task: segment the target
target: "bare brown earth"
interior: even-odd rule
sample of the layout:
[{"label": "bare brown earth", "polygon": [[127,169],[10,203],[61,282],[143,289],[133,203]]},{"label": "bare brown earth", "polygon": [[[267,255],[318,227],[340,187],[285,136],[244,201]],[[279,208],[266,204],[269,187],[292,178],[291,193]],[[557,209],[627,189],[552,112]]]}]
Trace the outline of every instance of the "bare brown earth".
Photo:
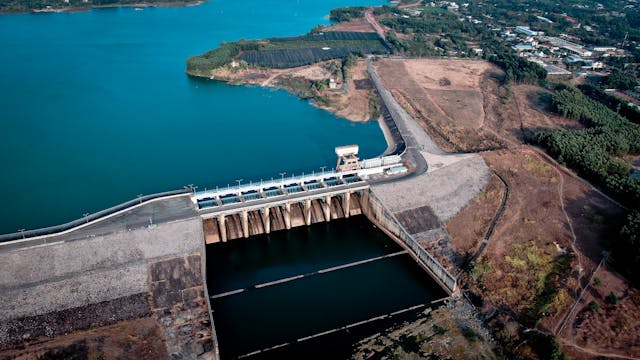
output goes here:
[{"label": "bare brown earth", "polygon": [[[466,210],[455,217],[447,224],[446,229],[451,236],[454,248],[458,257],[458,263],[463,263],[465,259],[471,256],[475,253],[500,205],[502,197],[505,191],[504,187],[495,174],[493,174],[484,190],[467,206]],[[478,226],[468,226],[468,224],[478,224]]]},{"label": "bare brown earth", "polygon": [[4,351],[0,356],[3,359],[21,359],[26,360],[46,358],[59,359],[169,359],[157,322],[152,318],[142,318],[137,320],[122,321],[116,324],[91,330],[77,332],[50,340],[44,340],[40,342],[30,343],[28,347]]},{"label": "bare brown earth", "polygon": [[[637,318],[640,313],[640,290],[629,287],[625,279],[608,267],[599,269],[593,277],[599,279],[598,283],[591,282],[583,299],[579,306],[579,312],[573,320],[573,324],[567,331],[563,332],[563,336],[566,340],[570,354],[574,359],[593,358],[592,354],[585,354],[584,350],[595,352],[605,351],[611,354],[625,355],[631,357],[640,358],[640,323]],[[605,299],[612,291],[619,299],[617,304],[609,304]],[[598,302],[600,310],[590,310],[588,304],[593,301]]]},{"label": "bare brown earth", "polygon": [[375,63],[376,69],[383,80],[385,86],[399,102],[430,134],[441,147],[448,151],[475,151],[502,147],[503,145],[494,135],[483,126],[486,119],[484,99],[482,89],[487,79],[501,72],[488,62],[469,60],[409,60],[383,59]]},{"label": "bare brown earth", "polygon": [[364,17],[360,18],[353,19],[349,21],[337,23],[325,28],[326,31],[335,31],[358,32],[370,32],[375,30]]},{"label": "bare brown earth", "polygon": [[[579,297],[583,285],[588,281],[602,257],[603,241],[611,231],[604,220],[618,213],[620,209],[579,180],[567,175],[531,148],[524,147],[520,150],[503,150],[484,153],[483,157],[493,171],[501,175],[509,186],[509,196],[504,213],[498,220],[495,231],[477,264],[468,277],[463,276],[461,282],[484,298],[483,312],[490,313],[496,311],[505,317],[497,316],[493,325],[498,328],[514,327],[515,322],[532,310],[551,282],[553,290],[537,328],[548,334],[557,335],[565,342],[621,354],[637,345],[637,331],[626,337],[616,336],[615,324],[625,324],[618,329],[631,329],[640,327],[637,317],[627,315],[626,309],[613,307],[605,314],[611,318],[608,322],[602,322],[598,313],[579,311],[577,320],[574,313],[567,317],[565,332],[558,332],[565,318]],[[481,195],[447,225],[455,252],[463,256],[473,253],[486,232],[503,190],[493,179]],[[578,305],[578,309],[584,309],[590,301],[587,295]],[[500,334],[508,339],[517,337],[517,330]],[[602,268],[598,271],[602,278],[609,278],[613,274]],[[627,308],[637,306],[628,295]],[[617,289],[619,296],[630,292]],[[614,338],[616,346],[609,346]]]},{"label": "bare brown earth", "polygon": [[[638,293],[606,265],[596,270],[604,285],[596,291],[589,284],[616,229],[610,220],[622,213],[618,205],[588,183],[557,163],[540,149],[525,144],[525,137],[541,129],[582,128],[577,122],[555,115],[550,107],[550,91],[537,86],[527,85],[501,86],[502,71],[485,62],[470,60],[410,60],[384,59],[375,65],[385,84],[401,104],[446,151],[474,151],[489,149],[480,153],[494,173],[504,178],[510,191],[504,212],[497,220],[495,230],[482,254],[470,272],[460,277],[461,285],[483,298],[482,312],[488,315],[496,336],[506,344],[520,345],[517,353],[532,358],[540,358],[521,337],[528,317],[537,313],[543,316],[535,326],[537,331],[558,337],[565,352],[578,359],[589,359],[601,356],[615,356],[623,358],[638,358],[640,320],[638,316]],[[445,226],[452,239],[452,247],[461,265],[476,252],[496,215],[505,188],[495,174],[483,192]],[[603,298],[613,290],[621,300],[617,305],[606,305]],[[588,303],[595,299],[603,307],[598,311],[588,311]]]},{"label": "bare brown earth", "polygon": [[327,81],[331,78],[336,79],[337,89],[328,89],[321,91],[312,90],[314,95],[328,100],[323,104],[312,102],[313,105],[331,112],[341,117],[354,121],[369,121],[372,117],[369,107],[369,98],[372,94],[370,86],[361,86],[368,81],[368,77],[364,60],[360,59],[355,66],[349,70],[350,77],[345,87],[341,73],[333,74],[327,70],[326,66],[332,62],[338,62],[342,60],[333,60],[296,68],[286,69],[273,69],[251,68],[242,69],[229,67],[219,68],[211,74],[212,78],[239,85],[256,85],[266,87],[282,88],[297,95],[302,91],[308,91],[308,83],[312,81]]},{"label": "bare brown earth", "polygon": [[364,60],[360,59],[355,66],[350,69],[350,77],[348,81],[348,92],[325,90],[322,95],[329,98],[331,105],[325,109],[330,111],[341,117],[354,121],[366,121],[372,119],[372,115],[369,107],[369,100],[371,96],[376,96],[372,92],[372,87],[366,69],[366,65]]},{"label": "bare brown earth", "polygon": [[[484,288],[483,296],[487,302],[496,307],[505,307],[516,313],[525,312],[543,290],[545,278],[552,272],[555,259],[570,247],[572,236],[558,200],[558,179],[552,167],[528,152],[499,151],[483,154],[484,158],[493,171],[499,173],[510,187],[510,194],[504,214],[497,224],[494,234],[483,255],[479,260],[480,264],[473,275]],[[567,294],[558,293],[557,304],[549,310],[550,317],[557,316],[567,304]],[[473,215],[473,208],[468,208],[459,216],[466,218]],[[479,224],[478,231],[483,234],[488,225]],[[493,201],[485,205],[494,210]],[[483,203],[476,203],[471,206],[482,207]],[[454,232],[454,238],[460,236],[459,232]],[[467,226],[474,223],[471,218]]]},{"label": "bare brown earth", "polygon": [[630,96],[619,90],[614,92],[615,96],[616,96],[624,100],[625,101],[630,102],[637,105],[640,105],[640,100]]}]

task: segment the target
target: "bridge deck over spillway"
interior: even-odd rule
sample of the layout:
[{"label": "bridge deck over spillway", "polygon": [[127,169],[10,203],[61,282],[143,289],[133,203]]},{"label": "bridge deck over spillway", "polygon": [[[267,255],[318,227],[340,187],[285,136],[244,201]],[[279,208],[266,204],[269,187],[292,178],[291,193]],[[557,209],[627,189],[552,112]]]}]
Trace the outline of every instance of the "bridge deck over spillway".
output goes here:
[{"label": "bridge deck over spillway", "polygon": [[289,229],[296,226],[309,225],[316,222],[331,220],[361,213],[359,195],[371,186],[366,180],[372,176],[378,176],[393,168],[403,167],[401,156],[393,155],[363,161],[357,169],[345,171],[326,171],[304,175],[275,179],[242,185],[239,179],[237,185],[194,193],[191,198],[200,215],[205,219],[205,234],[207,243],[229,240],[235,238],[267,233],[273,230]]},{"label": "bridge deck over spillway", "polygon": [[386,170],[399,166],[402,160],[400,156],[395,155],[364,160],[360,169],[349,171],[327,171],[297,176],[285,177],[241,185],[212,189],[194,193],[192,199],[201,214],[210,214],[221,215],[235,213],[241,210],[252,210],[262,208],[266,205],[276,206],[275,205],[311,199],[320,199],[327,196],[334,196],[346,193],[367,189],[369,185],[366,180],[369,176],[381,174]]}]

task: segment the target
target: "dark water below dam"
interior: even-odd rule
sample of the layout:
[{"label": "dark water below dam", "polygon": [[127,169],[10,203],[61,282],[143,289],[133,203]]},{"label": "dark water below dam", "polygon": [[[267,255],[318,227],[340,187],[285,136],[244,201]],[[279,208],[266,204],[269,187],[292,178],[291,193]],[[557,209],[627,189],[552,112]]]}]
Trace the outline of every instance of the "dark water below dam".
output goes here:
[{"label": "dark water below dam", "polygon": [[222,359],[233,358],[283,344],[288,344],[247,358],[308,358],[323,357],[332,359],[349,357],[353,343],[411,315],[409,312],[301,341],[297,340],[433,301],[446,296],[443,290],[394,242],[362,215],[310,226],[207,246],[207,269],[209,293],[213,297],[211,303]]}]

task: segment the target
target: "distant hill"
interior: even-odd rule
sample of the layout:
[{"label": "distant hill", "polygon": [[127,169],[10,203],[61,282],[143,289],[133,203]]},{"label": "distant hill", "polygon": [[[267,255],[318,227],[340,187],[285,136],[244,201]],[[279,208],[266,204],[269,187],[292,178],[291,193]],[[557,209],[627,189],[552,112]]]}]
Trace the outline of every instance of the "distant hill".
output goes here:
[{"label": "distant hill", "polygon": [[193,0],[0,0],[0,13],[48,12],[71,11],[87,10],[92,8],[101,7],[130,6],[135,6],[139,5],[146,6],[177,6],[198,2]]}]

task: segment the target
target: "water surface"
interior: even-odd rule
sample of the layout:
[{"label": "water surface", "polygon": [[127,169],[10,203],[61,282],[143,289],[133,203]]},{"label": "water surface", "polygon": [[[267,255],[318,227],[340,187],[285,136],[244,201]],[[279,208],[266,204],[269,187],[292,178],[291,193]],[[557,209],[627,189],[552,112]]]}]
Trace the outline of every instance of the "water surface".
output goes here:
[{"label": "water surface", "polygon": [[278,0],[254,1],[213,0],[199,6],[175,8],[147,8],[143,11],[126,8],[99,9],[82,13],[5,15],[0,17],[0,162],[3,167],[0,177],[0,233],[58,224],[144,194],[180,188],[188,184],[199,184],[201,188],[232,183],[237,179],[256,179],[313,170],[334,163],[333,147],[353,143],[360,144],[364,157],[382,153],[386,145],[377,123],[354,124],[313,107],[282,91],[234,86],[188,78],[184,73],[186,58],[215,47],[221,42],[247,38],[296,35],[306,32],[315,25],[328,23],[327,15],[330,9],[345,5],[384,4],[383,0]]},{"label": "water surface", "polygon": [[[213,295],[240,288],[250,288],[244,292],[210,300],[222,358],[230,358],[278,345],[408,308],[444,297],[444,292],[413,260],[408,253],[266,287],[252,287],[267,282],[291,277],[400,251],[401,247],[376,228],[363,216],[358,216],[269,234],[207,246],[207,280],[209,293]],[[290,358],[295,354],[303,354],[302,358],[317,358],[312,355],[321,353],[329,359],[342,358],[349,355],[353,342],[382,330],[399,319],[392,318],[324,336],[265,354],[265,358]]]}]

